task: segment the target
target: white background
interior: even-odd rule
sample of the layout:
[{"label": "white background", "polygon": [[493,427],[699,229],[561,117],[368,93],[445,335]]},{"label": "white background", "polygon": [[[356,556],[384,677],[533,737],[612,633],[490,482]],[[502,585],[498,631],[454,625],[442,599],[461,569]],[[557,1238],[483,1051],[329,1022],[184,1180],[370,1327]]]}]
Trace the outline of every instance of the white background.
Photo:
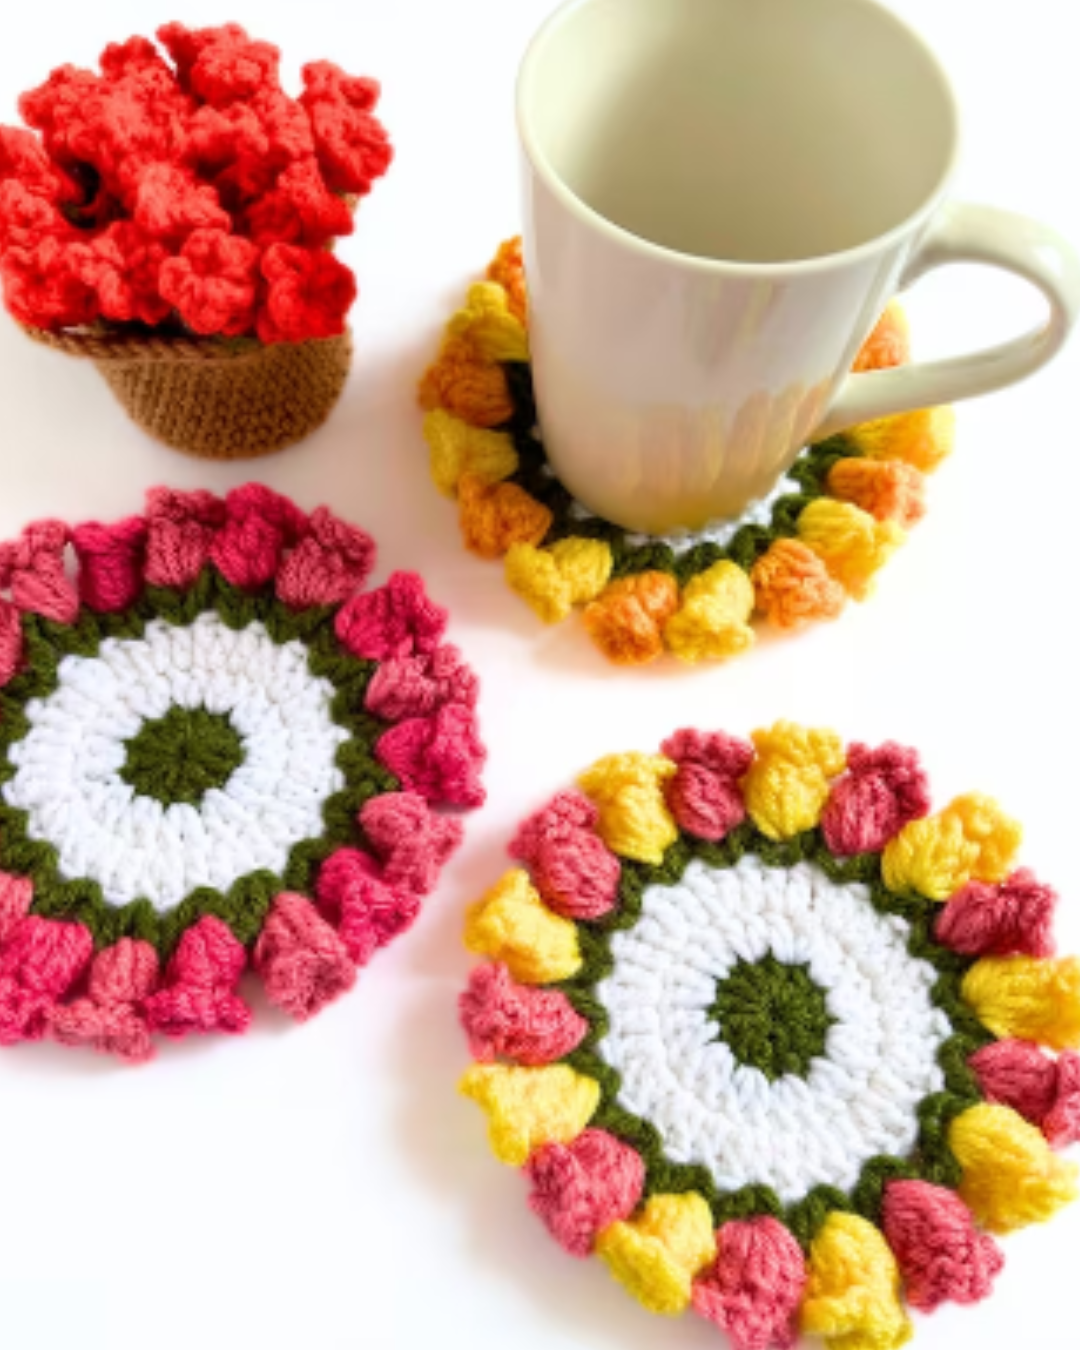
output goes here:
[{"label": "white background", "polygon": [[[333,421],[301,447],[250,466],[207,467],[148,442],[123,416],[93,369],[34,347],[0,316],[0,538],[36,517],[111,518],[136,510],[149,484],[225,488],[257,476],[310,508],[322,501],[375,532],[380,572],[416,567],[454,614],[453,635],[482,674],[490,804],[470,820],[466,846],[412,934],[376,959],[350,996],[301,1029],[270,1011],[255,990],[256,1024],[247,1039],[166,1044],[154,1064],[135,1070],[41,1044],[0,1053],[0,1338],[15,1350],[277,1347],[590,1347],[635,1350],[723,1345],[719,1332],[689,1317],[674,1326],[651,1318],[611,1283],[601,1265],[565,1257],[526,1208],[523,1180],[488,1157],[479,1112],[454,1094],[467,1057],[454,1003],[469,964],[458,943],[463,907],[499,875],[513,824],[599,754],[652,747],[679,724],[746,733],[781,716],[834,727],[850,739],[895,738],[922,748],[939,803],[970,787],[992,792],[1027,825],[1024,859],[1062,890],[1062,945],[1080,949],[1080,879],[1077,594],[1079,345],[1035,381],[960,410],[958,452],[932,481],[931,512],[889,566],[872,601],[800,639],[770,639],[727,668],[617,672],[595,652],[576,621],[546,631],[504,586],[500,569],[462,552],[453,508],[430,487],[412,389],[465,285],[519,218],[511,88],[517,59],[552,0],[235,0],[226,9],[190,0],[180,17],[191,25],[237,19],[283,47],[290,82],[303,61],[325,57],[380,78],[399,160],[362,209],[359,233],[341,249],[360,276],[355,372]],[[924,31],[953,73],[967,117],[966,155],[957,195],[1027,210],[1080,240],[1079,95],[1076,0],[893,0],[894,8]],[[989,1303],[920,1321],[922,1346],[1074,1346],[1080,1206],[1046,1228],[1007,1239],[1007,1267]],[[14,120],[16,96],[64,60],[89,65],[104,44],[178,16],[172,4],[7,1],[0,57],[0,119]],[[1037,320],[1041,306],[1018,282],[960,268],[921,284],[909,307],[922,353],[963,349]]]}]

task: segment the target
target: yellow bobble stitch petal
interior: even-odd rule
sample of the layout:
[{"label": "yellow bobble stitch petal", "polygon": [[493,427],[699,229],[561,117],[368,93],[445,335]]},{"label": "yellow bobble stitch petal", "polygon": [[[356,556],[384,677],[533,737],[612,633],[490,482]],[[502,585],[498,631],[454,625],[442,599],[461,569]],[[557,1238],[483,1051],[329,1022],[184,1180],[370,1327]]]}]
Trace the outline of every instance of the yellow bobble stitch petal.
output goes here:
[{"label": "yellow bobble stitch petal", "polygon": [[1073,957],[1051,960],[1017,956],[999,958],[987,957],[977,962],[966,974],[961,986],[962,997],[973,1009],[981,1022],[999,1038],[1014,1038],[1039,1042],[1057,1050],[1080,1048],[1080,959]]},{"label": "yellow bobble stitch petal", "polygon": [[1021,825],[1005,814],[993,799],[980,794],[970,794],[958,798],[938,815],[909,823],[886,847],[883,854],[883,877],[887,886],[894,891],[916,891],[932,900],[944,901],[972,878],[989,882],[1002,881],[1009,872],[1022,838]]},{"label": "yellow bobble stitch petal", "polygon": [[672,1316],[680,1314],[689,1306],[693,1278],[716,1258],[716,1246],[710,1209],[703,1198],[694,1192],[681,1195],[660,1195],[651,1197],[639,1218],[628,1223],[616,1222],[603,1231],[597,1240],[597,1249],[615,1278],[650,1312]]},{"label": "yellow bobble stitch petal", "polygon": [[955,438],[955,413],[949,405],[880,419],[860,425],[845,433],[845,438],[856,446],[860,454],[873,459],[895,459],[909,464],[923,472],[931,472],[951,453]]},{"label": "yellow bobble stitch petal", "polygon": [[993,1233],[1003,1234],[1046,1219],[1077,1197],[1076,1165],[1064,1161],[1051,1150],[1040,1130],[1006,1107],[982,1102],[959,1115],[950,1126],[949,1143],[964,1172],[959,1193],[979,1223]]},{"label": "yellow bobble stitch petal", "polygon": [[833,1211],[811,1245],[808,1282],[801,1317],[803,1332],[822,1337],[837,1350],[897,1350],[911,1339],[913,1329],[900,1300],[900,1278],[896,1261],[882,1234],[866,1220],[855,1215]]},{"label": "yellow bobble stitch petal", "polygon": [[842,740],[832,731],[806,729],[789,722],[779,722],[772,729],[756,731],[752,737],[758,754],[743,782],[743,793],[747,808],[755,824],[768,837],[777,840],[788,838],[815,827],[819,822],[830,792],[830,779],[843,772],[846,762]]},{"label": "yellow bobble stitch petal", "polygon": [[511,438],[507,434],[472,426],[442,409],[438,409],[427,414],[424,420],[424,434],[430,450],[430,472],[435,485],[444,495],[455,496],[461,476],[467,473],[486,484],[494,484],[511,476],[517,471],[519,460]]},{"label": "yellow bobble stitch petal", "polygon": [[612,569],[611,549],[605,542],[586,539],[565,539],[547,549],[541,549],[528,545],[514,545],[508,552],[505,565],[507,582],[514,591],[524,599],[545,623],[554,624],[566,619],[576,604],[588,603],[605,588]]},{"label": "yellow bobble stitch petal", "polygon": [[580,969],[582,962],[575,924],[547,910],[524,869],[512,869],[479,901],[470,908],[466,918],[465,945],[471,952],[504,962],[515,979],[528,984],[543,984],[570,978]]},{"label": "yellow bobble stitch petal", "polygon": [[905,532],[892,521],[881,521],[849,503],[820,498],[805,508],[797,523],[798,538],[821,559],[829,573],[857,600],[865,599],[872,591],[872,579],[906,537]]},{"label": "yellow bobble stitch petal", "polygon": [[678,829],[667,807],[664,795],[664,784],[677,773],[677,765],[664,757],[632,752],[603,758],[578,778],[579,785],[599,809],[598,831],[610,848],[622,856],[654,865],[661,864],[665,850],[678,839]]},{"label": "yellow bobble stitch petal", "polygon": [[523,1166],[535,1149],[547,1144],[570,1144],[586,1128],[600,1102],[600,1087],[593,1079],[577,1073],[567,1065],[558,1064],[536,1068],[515,1067],[503,1065],[473,1065],[464,1075],[459,1086],[462,1093],[478,1103],[487,1114],[489,1138],[493,1152],[500,1161],[513,1166]]},{"label": "yellow bobble stitch petal", "polygon": [[519,320],[510,312],[507,294],[503,287],[494,282],[482,282],[470,287],[466,307],[455,315],[449,326],[449,332],[456,336],[466,337],[485,360],[498,363],[527,361],[529,356],[526,330]]},{"label": "yellow bobble stitch petal", "polygon": [[971,875],[974,879],[986,882],[1001,882],[1008,876],[1022,840],[1022,827],[1017,821],[1007,815],[993,799],[983,794],[972,793],[956,798],[946,810],[961,820],[965,836],[978,847],[978,856],[973,866]]},{"label": "yellow bobble stitch petal", "polygon": [[610,547],[605,541],[583,538],[568,538],[553,544],[550,551],[562,576],[569,586],[573,604],[583,604],[591,602],[604,590],[610,578],[613,566],[613,560]]},{"label": "yellow bobble stitch petal", "polygon": [[690,581],[683,591],[681,608],[664,626],[664,640],[677,658],[692,664],[702,660],[722,660],[741,653],[754,643],[754,632],[748,623],[754,607],[754,588],[747,574],[733,562],[721,561]]}]

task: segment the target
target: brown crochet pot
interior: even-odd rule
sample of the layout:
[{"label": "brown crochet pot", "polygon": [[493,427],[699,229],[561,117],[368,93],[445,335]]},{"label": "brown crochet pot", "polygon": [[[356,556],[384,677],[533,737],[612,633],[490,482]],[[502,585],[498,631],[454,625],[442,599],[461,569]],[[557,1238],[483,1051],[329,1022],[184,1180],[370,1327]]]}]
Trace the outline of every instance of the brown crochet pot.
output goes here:
[{"label": "brown crochet pot", "polygon": [[219,340],[122,335],[99,332],[54,332],[23,326],[29,337],[62,353],[91,359],[131,418],[148,433],[173,448],[200,458],[219,460],[243,459],[270,454],[303,439],[326,419],[344,387],[351,357],[351,334],[293,344],[237,343],[234,347]]}]

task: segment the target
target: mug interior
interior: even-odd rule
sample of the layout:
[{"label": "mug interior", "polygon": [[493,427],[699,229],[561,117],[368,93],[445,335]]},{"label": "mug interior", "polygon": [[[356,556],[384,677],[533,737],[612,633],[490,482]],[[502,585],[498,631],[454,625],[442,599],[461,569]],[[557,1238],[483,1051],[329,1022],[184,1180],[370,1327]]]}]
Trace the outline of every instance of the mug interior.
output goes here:
[{"label": "mug interior", "polygon": [[851,250],[899,227],[935,198],[949,173],[957,136],[957,116],[949,84],[929,49],[892,14],[867,0],[573,0],[549,20],[526,55],[518,85],[519,121],[525,146],[538,171],[553,177],[586,207],[621,229],[662,248],[710,259],[758,263],[799,261]]}]

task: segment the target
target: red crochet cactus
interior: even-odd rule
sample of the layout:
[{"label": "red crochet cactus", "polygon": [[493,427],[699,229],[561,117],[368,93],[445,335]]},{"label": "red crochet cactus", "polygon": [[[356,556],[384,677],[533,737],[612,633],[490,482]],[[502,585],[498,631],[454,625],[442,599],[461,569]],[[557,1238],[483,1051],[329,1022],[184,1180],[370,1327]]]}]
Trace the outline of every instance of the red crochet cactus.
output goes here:
[{"label": "red crochet cactus", "polygon": [[135,323],[206,336],[257,337],[268,344],[339,335],[357,290],[352,272],[328,249],[334,238],[353,232],[349,198],[367,194],[393,156],[385,130],[374,114],[380,87],[322,60],[303,67],[304,92],[294,100],[280,87],[278,48],[252,38],[237,24],[194,31],[172,22],[156,34],[174,64],[142,36],[105,48],[98,73],[63,65],[19,101],[27,127],[0,127],[0,279],[9,311],[23,324],[52,329],[102,322],[111,327]]}]

